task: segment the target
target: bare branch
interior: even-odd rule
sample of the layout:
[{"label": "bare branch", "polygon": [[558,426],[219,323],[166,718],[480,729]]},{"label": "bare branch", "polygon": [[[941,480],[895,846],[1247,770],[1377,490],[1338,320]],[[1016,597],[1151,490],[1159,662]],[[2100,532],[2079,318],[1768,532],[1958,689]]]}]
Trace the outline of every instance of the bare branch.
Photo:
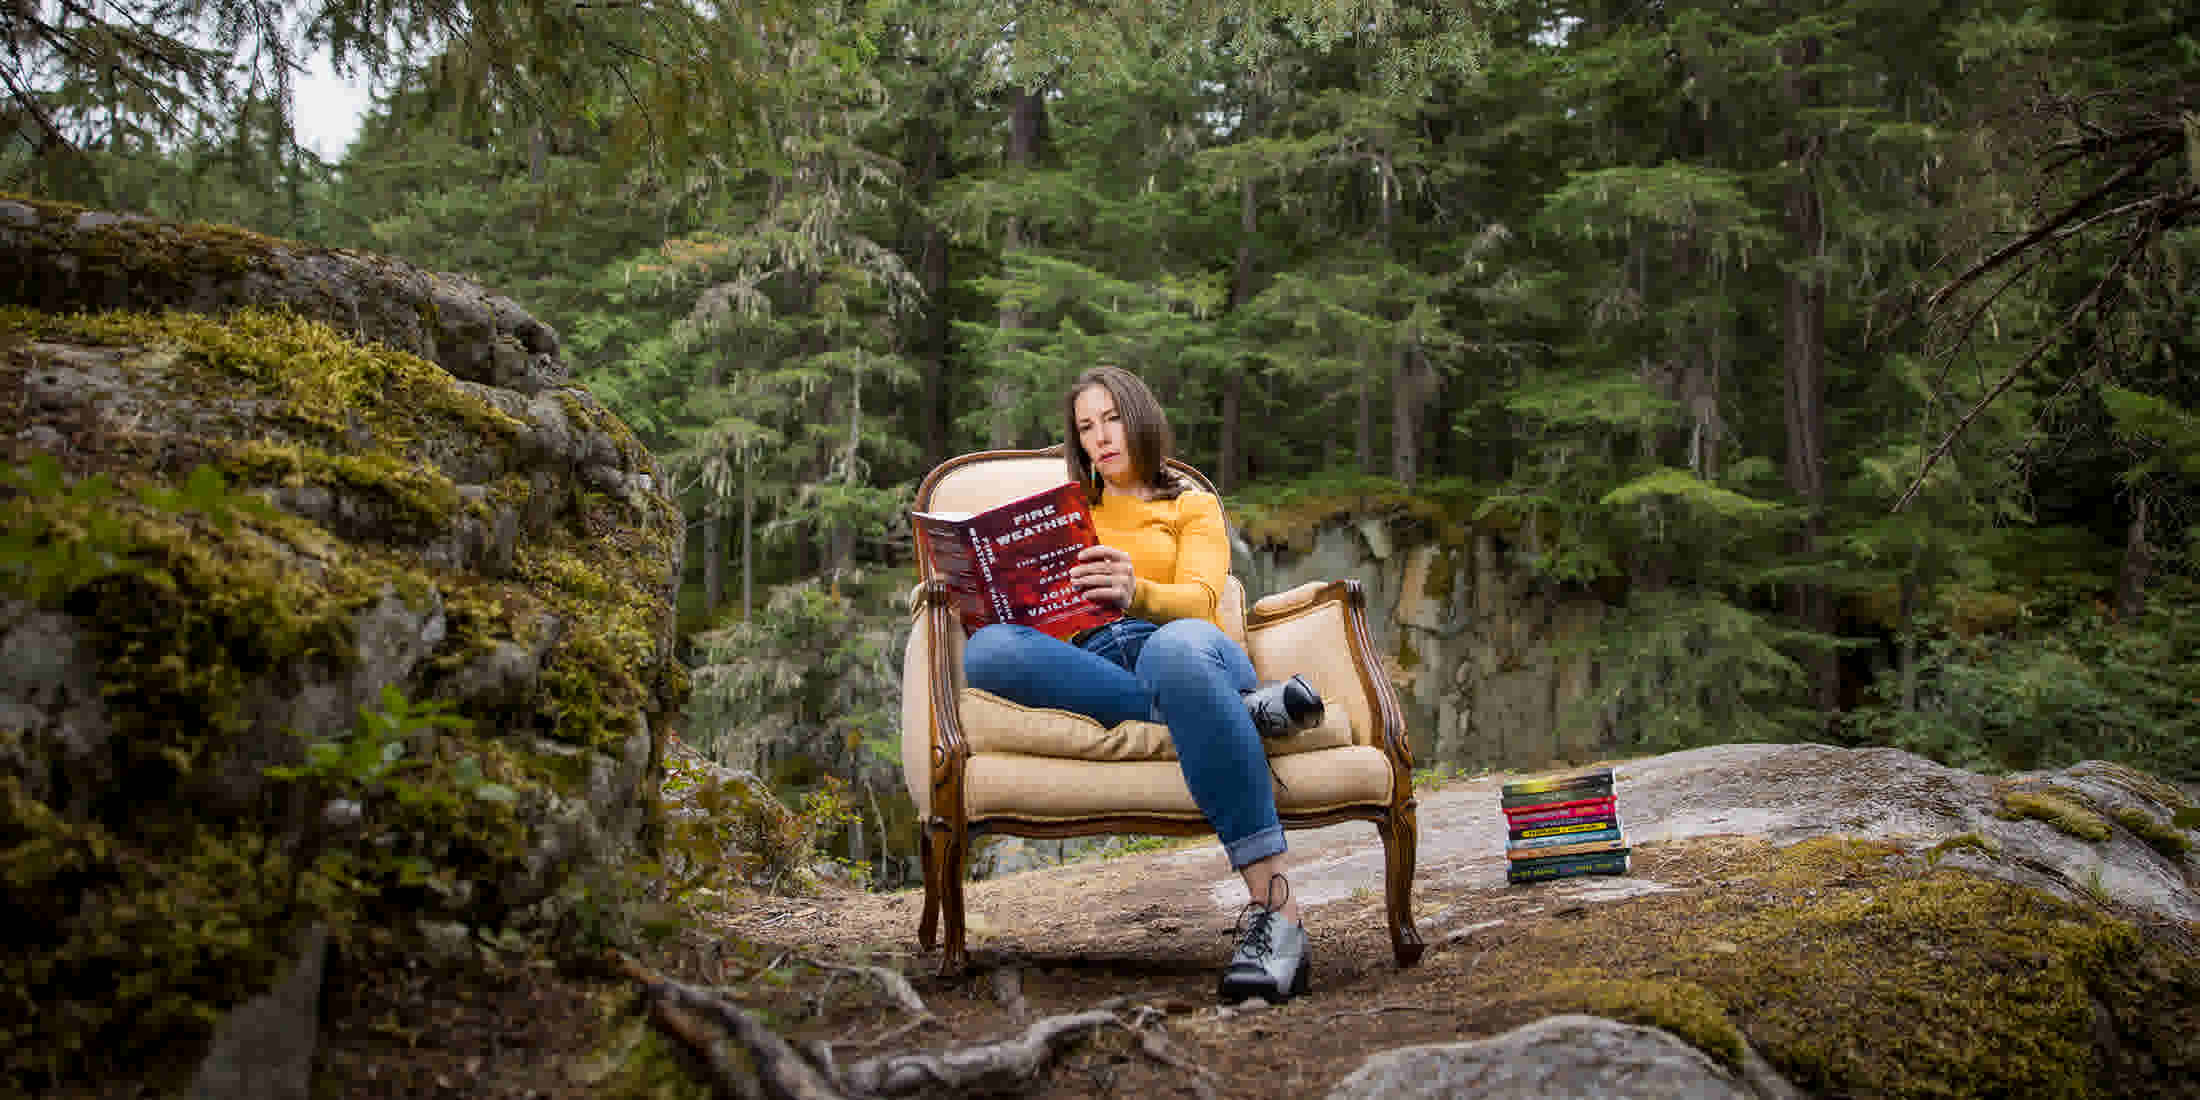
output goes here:
[{"label": "bare branch", "polygon": [[1926,303],[1928,310],[1936,309],[1948,298],[1979,278],[2044,241],[2096,203],[2148,169],[2157,161],[2175,151],[2168,142],[2157,142],[2149,154],[2127,164],[2109,179],[2050,219],[1986,257],[1930,295]]},{"label": "bare branch", "polygon": [[1970,424],[2051,349],[2060,345],[2061,340],[2104,301],[2110,289],[2132,262],[2154,240],[2155,232],[2149,231],[2135,240],[2048,337],[2042,339],[1984,395],[1971,407],[1924,460],[1916,476],[1890,511],[1900,513],[1920,491],[1933,468],[1952,448]]}]

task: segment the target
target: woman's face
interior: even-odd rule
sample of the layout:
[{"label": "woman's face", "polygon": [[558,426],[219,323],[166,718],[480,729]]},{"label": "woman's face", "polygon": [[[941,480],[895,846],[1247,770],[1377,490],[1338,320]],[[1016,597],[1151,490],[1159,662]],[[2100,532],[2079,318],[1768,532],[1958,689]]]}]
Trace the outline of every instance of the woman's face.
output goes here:
[{"label": "woman's face", "polygon": [[1092,385],[1079,392],[1073,403],[1078,440],[1092,468],[1097,471],[1106,483],[1120,489],[1130,489],[1135,481],[1124,425],[1111,393],[1105,387]]}]

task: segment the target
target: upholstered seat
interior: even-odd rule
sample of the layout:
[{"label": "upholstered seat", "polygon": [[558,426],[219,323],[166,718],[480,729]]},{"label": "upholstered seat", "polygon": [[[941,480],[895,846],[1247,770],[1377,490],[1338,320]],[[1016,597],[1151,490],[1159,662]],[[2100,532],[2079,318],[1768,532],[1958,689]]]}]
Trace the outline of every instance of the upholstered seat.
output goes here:
[{"label": "upholstered seat", "polygon": [[[926,831],[922,849],[926,891],[919,941],[930,950],[943,912],[947,929],[943,970],[960,971],[965,965],[962,883],[971,838],[990,831],[1039,838],[1114,833],[1194,834],[1211,831],[1182,777],[1166,727],[1152,722],[1124,722],[1112,728],[1068,712],[1021,706],[962,683],[964,633],[945,584],[927,576],[913,597],[913,625],[905,651],[902,723],[903,771]],[[1364,620],[1364,596],[1354,580],[1310,584],[1260,600],[1248,612],[1239,580],[1226,581],[1219,618],[1225,631],[1244,644],[1263,680],[1305,675],[1327,702],[1324,722],[1314,729],[1266,743],[1279,812],[1287,830],[1362,819],[1376,824],[1386,850],[1386,912],[1396,960],[1402,967],[1418,960],[1423,948],[1409,913],[1416,840],[1410,751],[1393,691],[1372,651]],[[962,456],[937,467],[918,489],[919,510],[974,512],[1058,484],[1068,476],[1059,447],[1041,451],[994,451]],[[1177,471],[1212,489],[1196,469],[1174,462]]]},{"label": "upholstered seat", "polygon": [[[960,709],[965,737],[974,754],[1003,753],[1095,762],[1174,761],[1177,757],[1166,725],[1153,721],[1127,721],[1110,728],[1074,712],[1022,706],[980,689],[964,687],[960,692]],[[1354,744],[1349,718],[1340,710],[1325,710],[1321,724],[1312,729],[1263,742],[1270,758]]]}]

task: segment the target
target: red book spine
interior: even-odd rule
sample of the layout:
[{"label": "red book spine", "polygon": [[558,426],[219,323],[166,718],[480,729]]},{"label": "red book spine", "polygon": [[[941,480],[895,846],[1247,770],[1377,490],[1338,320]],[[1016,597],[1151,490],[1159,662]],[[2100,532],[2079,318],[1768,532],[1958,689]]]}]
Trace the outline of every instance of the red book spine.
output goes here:
[{"label": "red book spine", "polygon": [[1615,796],[1607,795],[1601,797],[1515,808],[1504,810],[1505,816],[1515,824],[1527,821],[1580,816],[1590,816],[1610,812],[1615,804]]}]

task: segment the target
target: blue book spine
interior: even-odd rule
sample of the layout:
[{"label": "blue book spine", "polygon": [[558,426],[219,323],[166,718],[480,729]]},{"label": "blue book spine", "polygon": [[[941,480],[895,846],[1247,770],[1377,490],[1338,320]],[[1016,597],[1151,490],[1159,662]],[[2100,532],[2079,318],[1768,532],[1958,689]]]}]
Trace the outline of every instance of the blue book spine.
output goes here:
[{"label": "blue book spine", "polygon": [[1591,832],[1516,839],[1508,842],[1507,848],[1514,851],[1574,844],[1619,840],[1623,838],[1622,830],[1615,825]]}]

